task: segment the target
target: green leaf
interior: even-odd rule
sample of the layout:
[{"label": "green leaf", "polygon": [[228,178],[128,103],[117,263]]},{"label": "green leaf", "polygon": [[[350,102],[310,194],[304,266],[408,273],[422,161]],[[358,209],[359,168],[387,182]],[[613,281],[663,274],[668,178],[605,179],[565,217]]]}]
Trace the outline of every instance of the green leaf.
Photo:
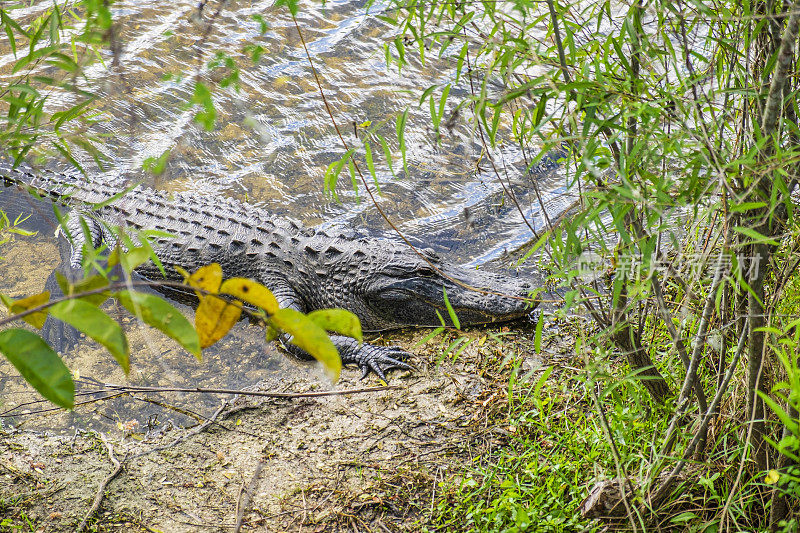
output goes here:
[{"label": "green leaf", "polygon": [[536,384],[534,388],[534,394],[533,396],[541,401],[541,392],[544,386],[554,369],[554,366],[548,366],[541,375],[538,379]]},{"label": "green leaf", "polygon": [[295,17],[298,12],[298,0],[276,0],[274,5],[277,7],[286,6],[289,10],[292,16]]},{"label": "green leaf", "polygon": [[[55,46],[48,46],[46,47],[40,48],[30,52],[28,55],[24,56],[15,63],[12,69],[12,73],[17,73],[31,63],[34,63],[41,58],[45,57],[55,50]],[[35,39],[32,38],[29,43],[35,47]]]},{"label": "green leaf", "polygon": [[94,96],[64,111],[54,113],[51,118],[55,121],[53,128],[57,133],[64,123],[84,114],[91,110],[87,107],[95,100]]},{"label": "green leaf", "polygon": [[387,142],[384,137],[379,135],[378,138],[382,146],[385,158],[386,158],[387,164],[391,173],[394,178],[397,178],[393,169],[393,162],[392,155]]},{"label": "green leaf", "polygon": [[265,34],[269,30],[270,26],[269,25],[262,15],[258,14],[253,14],[251,17],[253,20],[259,23],[259,30],[261,35]]},{"label": "green leaf", "polygon": [[155,175],[159,175],[163,173],[165,169],[171,153],[170,150],[166,150],[159,156],[146,158],[143,162],[143,169]]},{"label": "green leaf", "polygon": [[60,407],[71,409],[74,405],[74,384],[69,370],[58,356],[42,338],[31,332],[20,329],[11,329],[0,332],[0,350],[19,372],[21,376],[45,398]]},{"label": "green leaf", "polygon": [[468,51],[469,42],[465,42],[462,47],[459,53],[456,66],[456,76],[455,83],[458,84],[463,68],[463,67]]},{"label": "green leaf", "polygon": [[270,318],[271,324],[292,336],[291,343],[306,351],[322,364],[329,377],[335,382],[339,379],[342,364],[341,359],[336,348],[325,331],[311,319],[299,311],[288,308],[283,308]]},{"label": "green leaf", "polygon": [[407,175],[408,172],[406,156],[405,133],[405,128],[407,120],[408,112],[408,108],[397,118],[396,127],[396,131],[398,139],[400,152],[401,152],[403,163],[403,167]]},{"label": "green leaf", "polygon": [[324,309],[312,311],[306,315],[310,319],[323,329],[327,331],[332,331],[355,339],[362,343],[363,340],[362,331],[359,318],[353,313],[349,311],[341,309]]},{"label": "green leaf", "polygon": [[736,226],[733,230],[744,235],[752,239],[751,243],[763,243],[770,244],[775,246],[779,246],[779,243],[773,239],[758,232],[748,227]]},{"label": "green leaf", "polygon": [[419,102],[420,107],[424,101],[429,97],[436,88],[438,88],[438,85],[432,85],[425,89],[420,97]]},{"label": "green leaf", "polygon": [[450,84],[446,84],[444,88],[439,102],[438,113],[436,121],[436,124],[439,124],[443,118],[447,99],[448,97],[451,86]]},{"label": "green leaf", "polygon": [[325,192],[331,195],[334,199],[339,200],[335,190],[338,180],[339,175],[344,167],[345,164],[349,162],[354,150],[351,148],[337,161],[331,163],[326,170],[324,180],[324,188]]},{"label": "green leaf", "polygon": [[195,122],[199,123],[208,131],[213,131],[217,113],[214,104],[211,92],[207,86],[199,82],[195,84],[195,90],[191,102],[202,106],[203,111],[198,111],[194,117]]},{"label": "green leaf", "polygon": [[498,105],[498,106],[494,108],[494,112],[490,129],[489,130],[489,134],[491,146],[494,147],[497,141],[497,133],[502,112],[503,107]]},{"label": "green leaf", "polygon": [[446,290],[443,286],[443,292],[444,302],[449,315],[452,322],[456,329],[461,329],[460,325],[460,321],[458,319],[454,309],[449,301]]},{"label": "green leaf", "polygon": [[415,343],[414,347],[420,346],[424,344],[438,335],[442,333],[445,329],[443,326],[437,327],[416,343]]},{"label": "green leaf", "polygon": [[405,47],[403,41],[403,36],[397,36],[394,40],[395,45],[398,53],[398,75],[401,71],[403,66],[406,64],[405,59]]},{"label": "green leaf", "polygon": [[[71,296],[79,293],[86,292],[104,287],[109,284],[108,279],[100,275],[96,275],[86,279],[73,283],[69,282],[60,272],[55,271],[56,280],[65,296]],[[98,306],[107,300],[110,295],[107,291],[98,294],[82,297],[81,299],[95,306]]]},{"label": "green leaf", "polygon": [[360,203],[358,188],[358,182],[356,178],[355,169],[355,165],[352,158],[347,161],[348,171],[351,178],[351,185],[355,194],[355,199],[357,204]]},{"label": "green leaf", "polygon": [[737,204],[731,204],[729,207],[729,212],[744,212],[765,207],[768,205],[764,202],[744,202]]},{"label": "green leaf", "polygon": [[379,194],[381,193],[379,181],[378,181],[374,163],[372,153],[371,147],[369,142],[364,142],[365,153],[365,157],[368,169],[372,177],[378,193]]},{"label": "green leaf", "polygon": [[438,132],[439,128],[439,124],[440,120],[435,108],[435,100],[432,94],[429,99],[429,110],[434,131]]},{"label": "green leaf", "polygon": [[0,21],[5,28],[6,34],[8,38],[11,49],[14,56],[16,59],[16,43],[13,31],[11,25],[7,23],[8,16],[6,15],[4,11],[0,10]]},{"label": "green leaf", "polygon": [[4,91],[13,92],[17,92],[21,94],[27,94],[37,99],[40,96],[38,91],[29,85],[25,84],[13,84],[6,87]]},{"label": "green leaf", "polygon": [[534,345],[534,349],[536,354],[541,354],[541,347],[542,333],[544,318],[544,313],[540,313],[539,319],[536,326],[535,332]]},{"label": "green leaf", "polygon": [[98,308],[82,300],[70,300],[57,303],[50,308],[50,314],[54,317],[73,326],[108,349],[123,369],[127,376],[129,369],[129,350],[127,340],[120,325]]},{"label": "green leaf", "polygon": [[692,512],[687,511],[679,514],[671,519],[671,523],[685,523],[698,518],[696,514]]},{"label": "green leaf", "polygon": [[116,299],[130,312],[147,324],[157,329],[176,341],[199,360],[202,359],[199,336],[192,324],[173,306],[160,297],[150,294],[124,290],[115,295]]},{"label": "green leaf", "polygon": [[136,268],[149,260],[151,255],[151,250],[149,246],[139,246],[130,248],[126,251],[122,252],[119,257],[122,267],[127,273],[131,273]]},{"label": "green leaf", "polygon": [[755,391],[759,396],[778,417],[788,430],[795,434],[800,433],[800,425],[797,420],[792,418],[784,409],[767,394],[766,394],[761,391]]},{"label": "green leaf", "polygon": [[92,210],[99,210],[115,202],[121,198],[129,193],[143,182],[139,181],[130,185],[107,199],[97,203],[91,204]]},{"label": "green leaf", "polygon": [[74,158],[68,145],[64,144],[62,139],[62,142],[57,142],[53,141],[51,144],[69,161],[71,165],[75,167],[78,170],[85,176],[87,175],[86,171],[80,163]]},{"label": "green leaf", "polygon": [[60,41],[60,34],[59,32],[61,24],[61,17],[57,2],[54,2],[53,11],[50,16],[49,31],[49,38],[52,43],[56,43]]}]

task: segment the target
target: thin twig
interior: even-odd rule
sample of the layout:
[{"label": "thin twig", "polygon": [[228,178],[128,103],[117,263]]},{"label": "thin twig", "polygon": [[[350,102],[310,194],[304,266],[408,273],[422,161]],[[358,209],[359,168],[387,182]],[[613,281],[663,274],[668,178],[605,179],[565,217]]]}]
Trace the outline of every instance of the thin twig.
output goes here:
[{"label": "thin twig", "polygon": [[211,425],[215,423],[217,418],[223,410],[228,405],[228,401],[224,401],[214,414],[201,425],[175,439],[167,445],[157,447],[127,457],[121,461],[117,460],[115,456],[111,445],[103,434],[98,434],[105,446],[109,454],[109,458],[115,466],[115,470],[108,476],[105,479],[98,488],[92,505],[76,531],[79,533],[85,530],[88,522],[91,518],[98,510],[103,500],[105,491],[108,485],[123,469],[125,464],[132,459],[141,457],[157,451],[162,451],[172,447],[192,436],[196,435],[203,431]]},{"label": "thin twig", "polygon": [[234,529],[234,533],[240,533],[244,515],[252,499],[252,495],[257,483],[258,478],[266,463],[262,460],[260,460],[246,488],[242,485],[237,501],[236,514],[236,521]]},{"label": "thin twig", "polygon": [[[110,284],[99,288],[63,296],[49,301],[21,312],[14,314],[0,320],[0,327],[4,326],[9,323],[27,316],[44,310],[61,302],[98,294],[120,290],[125,290],[134,287],[145,287],[154,288],[163,287],[180,290],[189,291],[195,291],[205,295],[215,296],[221,299],[221,295],[215,294],[202,288],[194,287],[182,282],[165,281],[136,281],[127,280]],[[243,306],[242,311],[250,313],[257,319],[260,315],[254,313]],[[234,305],[236,302],[227,302]]]},{"label": "thin twig", "polygon": [[190,437],[194,436],[202,432],[210,426],[216,423],[216,421],[222,412],[229,404],[228,400],[224,400],[212,416],[207,419],[204,423],[198,426],[178,437],[166,445],[156,447],[139,453],[129,457],[126,460],[138,458],[156,452],[162,451],[171,448]]},{"label": "thin twig", "polygon": [[174,392],[193,393],[216,394],[227,394],[247,396],[255,396],[273,398],[290,399],[335,396],[376,392],[403,388],[397,385],[379,386],[356,389],[337,390],[295,393],[283,392],[252,391],[233,389],[202,388],[198,387],[194,388],[135,386],[108,384],[103,385],[111,390],[119,390],[125,392]]},{"label": "thin twig", "polygon": [[79,533],[85,530],[88,522],[98,510],[104,498],[105,491],[108,485],[123,469],[123,463],[116,458],[112,446],[103,434],[100,432],[99,437],[107,449],[111,462],[115,465],[115,469],[106,477],[97,489],[92,505],[82,521],[76,531]]}]

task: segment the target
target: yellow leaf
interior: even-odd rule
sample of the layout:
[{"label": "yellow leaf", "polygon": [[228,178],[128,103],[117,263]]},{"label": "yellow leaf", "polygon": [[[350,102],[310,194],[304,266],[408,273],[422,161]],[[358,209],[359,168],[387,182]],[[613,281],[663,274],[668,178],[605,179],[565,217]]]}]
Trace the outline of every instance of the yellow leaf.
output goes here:
[{"label": "yellow leaf", "polygon": [[307,314],[308,318],[315,322],[318,326],[327,331],[332,331],[355,339],[362,343],[362,333],[360,321],[356,315],[349,311],[341,309],[323,309],[311,311]]},{"label": "yellow leaf", "polygon": [[[41,293],[11,302],[9,309],[12,314],[18,314],[48,302],[50,298],[50,291],[45,291]],[[38,329],[42,328],[45,322],[47,315],[47,310],[43,310],[22,318],[24,321]]]},{"label": "yellow leaf", "polygon": [[771,469],[767,474],[764,479],[764,482],[767,484],[773,485],[777,483],[780,479],[780,475],[778,471]]},{"label": "yellow leaf", "polygon": [[[220,264],[213,263],[202,267],[197,270],[186,280],[189,285],[209,292],[213,294],[218,294],[222,279],[222,270]],[[197,297],[201,297],[200,292]]]},{"label": "yellow leaf", "polygon": [[271,291],[259,283],[245,278],[232,278],[223,282],[219,290],[221,293],[230,294],[238,299],[263,309],[271,316],[278,311],[279,307],[278,303]]},{"label": "yellow leaf", "polygon": [[200,303],[196,311],[195,318],[195,326],[197,330],[200,341],[201,348],[206,348],[212,345],[225,336],[228,332],[239,319],[242,311],[241,307],[227,302],[219,297],[213,296],[205,296],[200,298]]},{"label": "yellow leaf", "polygon": [[325,331],[313,321],[299,311],[290,308],[280,309],[270,319],[272,325],[293,336],[291,343],[306,351],[322,364],[327,374],[334,382],[338,381],[342,366],[341,359],[337,350]]},{"label": "yellow leaf", "polygon": [[116,246],[111,252],[108,257],[107,263],[108,267],[113,267],[119,264],[120,260],[120,255],[121,251],[119,246]]},{"label": "yellow leaf", "polygon": [[177,265],[172,266],[176,272],[178,272],[184,279],[184,283],[188,280],[191,275],[183,268]]}]

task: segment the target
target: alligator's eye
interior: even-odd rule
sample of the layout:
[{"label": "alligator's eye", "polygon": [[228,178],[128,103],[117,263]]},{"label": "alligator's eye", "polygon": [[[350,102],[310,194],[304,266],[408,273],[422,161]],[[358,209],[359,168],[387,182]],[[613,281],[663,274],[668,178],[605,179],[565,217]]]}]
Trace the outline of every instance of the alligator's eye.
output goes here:
[{"label": "alligator's eye", "polygon": [[436,271],[429,266],[426,265],[418,267],[415,271],[415,275],[423,277],[431,277],[436,275]]},{"label": "alligator's eye", "polygon": [[432,248],[425,248],[420,250],[420,253],[432,261],[439,261],[439,257]]}]

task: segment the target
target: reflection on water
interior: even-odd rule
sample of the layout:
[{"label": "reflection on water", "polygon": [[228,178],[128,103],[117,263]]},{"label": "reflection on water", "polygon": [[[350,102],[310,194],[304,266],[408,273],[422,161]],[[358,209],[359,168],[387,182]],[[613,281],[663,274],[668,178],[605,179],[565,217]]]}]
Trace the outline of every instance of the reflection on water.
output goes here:
[{"label": "reflection on water", "polygon": [[[197,1],[131,1],[113,4],[122,51],[117,69],[108,55],[88,69],[83,85],[99,94],[100,121],[92,133],[104,136],[102,150],[109,160],[108,171],[93,171],[100,180],[147,180],[156,188],[232,197],[258,205],[280,216],[290,216],[311,225],[347,226],[368,234],[384,231],[387,226],[361,188],[357,196],[344,173],[338,188],[340,204],[323,195],[324,169],[345,152],[326,112],[292,20],[283,9],[272,9],[273,1],[228,1],[205,38],[208,21],[216,6],[206,7],[202,21],[197,16]],[[525,157],[518,148],[506,145],[492,152],[503,179],[514,192],[519,208],[510,198],[482,154],[483,148],[462,111],[438,142],[429,126],[427,106],[415,106],[420,93],[427,86],[452,82],[449,67],[431,57],[424,66],[407,53],[410,63],[399,76],[395,66],[386,69],[383,44],[395,38],[394,30],[364,11],[364,1],[303,2],[297,18],[333,112],[348,144],[358,145],[356,124],[387,122],[381,133],[392,139],[396,112],[411,105],[406,132],[409,172],[393,176],[385,165],[378,165],[379,201],[386,214],[414,241],[435,248],[442,256],[462,264],[482,264],[530,240],[532,234],[519,211],[539,230],[545,223],[531,185],[535,179],[548,210],[555,214],[571,203],[565,192],[565,176],[547,165],[533,175],[525,175]],[[235,343],[216,349],[202,365],[147,335],[141,335],[142,354],[135,362],[136,382],[242,387],[271,375],[263,347],[240,326],[246,349]],[[52,231],[44,231],[33,240],[20,240],[0,252],[8,261],[0,264],[1,291],[12,295],[37,293],[57,259]],[[210,133],[196,126],[185,103],[191,97],[196,69],[222,48],[241,65],[240,88],[214,91],[218,126]],[[105,381],[122,380],[98,349],[84,347],[67,363],[82,374]],[[160,156],[166,149],[172,152],[165,172],[156,178],[139,171],[145,158]],[[15,58],[4,40],[0,44],[0,75],[8,77]],[[261,45],[266,51],[256,65],[241,51],[247,43]],[[10,392],[17,373],[0,362],[3,391]],[[470,87],[462,81],[452,88],[448,115]],[[15,16],[37,16],[52,3],[42,2],[15,12]],[[263,36],[253,14],[261,14],[270,26]],[[41,265],[31,265],[30,247],[36,247]],[[16,395],[5,394],[4,406],[20,401]],[[201,74],[213,79],[216,71]],[[133,407],[125,402],[120,411]]]}]

